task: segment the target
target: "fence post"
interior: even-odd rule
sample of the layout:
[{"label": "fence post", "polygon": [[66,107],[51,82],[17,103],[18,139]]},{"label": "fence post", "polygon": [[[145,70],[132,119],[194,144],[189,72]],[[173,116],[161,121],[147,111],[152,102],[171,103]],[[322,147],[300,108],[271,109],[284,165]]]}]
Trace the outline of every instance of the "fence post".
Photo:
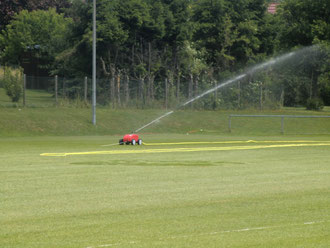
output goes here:
[{"label": "fence post", "polygon": [[259,95],[260,93],[259,98],[259,106],[260,110],[263,110],[263,93],[262,82],[260,82],[259,88],[260,86],[260,90]]},{"label": "fence post", "polygon": [[167,111],[168,107],[168,80],[169,79],[165,78],[165,108]]},{"label": "fence post", "polygon": [[125,88],[124,86],[125,90],[125,108],[128,104],[129,100],[130,97],[129,92],[129,77],[130,76],[126,75],[125,80]]},{"label": "fence post", "polygon": [[65,82],[65,78],[63,78],[63,84],[62,95],[62,99],[66,98],[65,97],[65,85],[66,87]]},{"label": "fence post", "polygon": [[85,76],[84,85],[84,100],[86,104],[87,102],[87,79],[88,81],[87,76]]},{"label": "fence post", "polygon": [[241,106],[241,83],[242,82],[238,81],[238,107],[240,110]]},{"label": "fence post", "polygon": [[23,74],[23,105],[25,108],[26,104],[26,74]]},{"label": "fence post", "polygon": [[231,115],[229,115],[229,120],[228,124],[229,132],[231,132]]},{"label": "fence post", "polygon": [[118,73],[116,79],[116,84],[117,98],[117,102],[119,108],[121,105],[121,100],[120,91],[121,77],[120,73]]},{"label": "fence post", "polygon": [[55,103],[57,107],[58,105],[58,75],[55,75]]}]

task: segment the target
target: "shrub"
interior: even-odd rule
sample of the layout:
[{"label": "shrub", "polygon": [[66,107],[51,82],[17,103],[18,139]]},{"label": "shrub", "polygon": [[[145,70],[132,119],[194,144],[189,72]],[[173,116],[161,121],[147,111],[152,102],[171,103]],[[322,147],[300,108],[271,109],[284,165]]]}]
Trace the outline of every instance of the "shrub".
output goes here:
[{"label": "shrub", "polygon": [[11,98],[12,102],[18,102],[22,94],[22,86],[23,82],[22,75],[22,69],[17,69],[15,70],[8,67],[5,70],[2,81],[2,85],[5,90],[7,95]]},{"label": "shrub", "polygon": [[324,106],[324,104],[322,100],[323,99],[317,98],[310,98],[312,99],[308,99],[306,103],[306,109],[309,110],[322,110]]}]

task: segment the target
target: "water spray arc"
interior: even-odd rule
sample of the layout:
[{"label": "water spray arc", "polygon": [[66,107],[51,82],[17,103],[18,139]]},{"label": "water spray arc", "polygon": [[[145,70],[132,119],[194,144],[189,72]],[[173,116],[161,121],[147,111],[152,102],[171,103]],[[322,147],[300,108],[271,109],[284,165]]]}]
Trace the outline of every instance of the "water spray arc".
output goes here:
[{"label": "water spray arc", "polygon": [[247,75],[245,74],[241,75],[240,75],[233,79],[229,80],[222,84],[220,84],[216,86],[193,98],[180,105],[174,110],[168,112],[154,120],[145,125],[138,129],[134,131],[136,133],[149,126],[157,122],[161,119],[175,112],[175,110],[177,110],[207,95],[213,92],[218,89],[243,78]]},{"label": "water spray arc", "polygon": [[175,111],[171,111],[169,112],[168,112],[154,120],[150,122],[138,129],[133,132],[136,133],[149,126],[157,122],[161,119],[173,113]]},{"label": "water spray arc", "polygon": [[313,47],[309,47],[301,49],[295,52],[291,52],[271,59],[267,61],[254,66],[243,73],[222,83],[220,83],[216,86],[191,99],[176,107],[175,110],[170,111],[166,113],[152,121],[137,129],[133,132],[135,133],[139,132],[145,128],[157,122],[163,118],[168,116],[175,112],[177,110],[203,97],[219,89],[238,81],[249,75],[265,69],[271,66],[284,61],[290,58],[307,50],[308,49],[312,49],[316,46],[311,46]]}]

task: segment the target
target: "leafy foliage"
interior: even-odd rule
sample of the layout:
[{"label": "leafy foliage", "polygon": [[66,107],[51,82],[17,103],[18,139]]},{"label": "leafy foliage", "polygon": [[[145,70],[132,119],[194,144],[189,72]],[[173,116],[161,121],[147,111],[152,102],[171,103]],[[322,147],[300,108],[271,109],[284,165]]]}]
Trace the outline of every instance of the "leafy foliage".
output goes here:
[{"label": "leafy foliage", "polygon": [[312,99],[308,99],[306,105],[307,110],[319,110],[323,109],[324,105],[323,101],[319,98],[310,98]]},{"label": "leafy foliage", "polygon": [[[205,104],[211,108],[222,106],[225,101],[231,101],[229,105],[239,108],[246,107],[243,97],[253,105],[286,106],[307,105],[307,99],[321,99],[325,104],[329,104],[330,38],[330,2],[326,0],[287,0],[279,1],[277,15],[269,14],[266,10],[269,0],[202,0],[198,1],[176,0],[97,0],[97,68],[98,78],[106,78],[98,83],[102,89],[104,102],[115,101],[120,103],[120,91],[125,78],[131,78],[129,87],[136,89],[142,103],[162,98],[165,93],[168,102],[177,102],[182,97],[192,97],[213,86],[217,82],[232,76],[237,72],[277,54],[304,46],[320,44],[315,50],[301,56],[300,60],[269,71],[261,75],[251,75],[245,85],[226,90],[226,94],[213,95]],[[92,1],[68,0],[55,1],[45,0],[39,1],[33,0],[17,1],[4,1],[3,10],[8,12],[7,25],[0,35],[1,62],[19,65],[29,56],[38,60],[43,68],[49,73],[72,78],[91,75],[92,33]],[[48,10],[49,5],[54,8]]]},{"label": "leafy foliage", "polygon": [[5,67],[4,73],[2,81],[3,88],[5,89],[7,95],[11,98],[12,102],[17,102],[19,101],[22,94],[23,76],[22,78],[23,71],[20,67],[20,69],[13,69],[9,67]]},{"label": "leafy foliage", "polygon": [[[321,46],[317,47],[309,53],[304,55],[301,60],[297,64],[301,72],[301,76],[305,78],[296,84],[295,89],[305,89],[298,93],[304,98],[299,100],[309,108],[309,106],[319,108],[318,102],[328,102],[325,91],[327,83],[320,84],[319,79],[324,78],[323,74],[326,74],[330,69],[330,49],[330,2],[326,0],[313,1],[311,0],[302,1],[296,0],[287,0],[282,2],[280,6],[279,19],[280,27],[278,49],[286,49],[298,46],[310,46],[314,44],[321,44]],[[310,81],[304,88],[302,82]],[[296,67],[291,71],[297,71]],[[319,100],[320,96],[324,99]],[[304,91],[308,93],[302,94]],[[320,90],[320,89],[322,89],[322,95]]]},{"label": "leafy foliage", "polygon": [[56,8],[58,12],[59,10],[60,12],[63,8],[67,8],[70,7],[70,2],[67,0],[55,0],[57,1],[49,0],[1,0],[0,11],[0,16],[2,17],[0,20],[0,28],[5,28],[6,25],[11,21],[15,14],[17,14],[23,9],[31,11],[34,10],[47,10],[50,8]]},{"label": "leafy foliage", "polygon": [[68,32],[66,32],[65,39],[67,44],[56,55],[53,69],[51,74],[56,74],[61,76],[72,77],[83,77],[87,75],[91,75],[92,67],[91,59],[92,49],[91,45],[92,43],[92,39],[91,22],[92,16],[91,9],[90,5],[86,4],[82,4],[81,0],[73,0],[70,8],[66,9],[65,16],[67,16],[71,19],[70,24],[68,27]]},{"label": "leafy foliage", "polygon": [[280,6],[280,10],[281,30],[279,38],[281,42],[281,47],[292,47],[298,45],[308,46],[319,41],[330,41],[330,2],[327,0],[320,0],[316,1],[310,0],[306,0],[302,1],[298,0],[285,0]]},{"label": "leafy foliage", "polygon": [[26,10],[21,11],[20,13],[15,15],[14,19],[0,35],[0,43],[3,48],[3,51],[1,55],[2,60],[7,63],[18,64],[22,64],[23,55],[29,54],[33,57],[37,57],[46,61],[45,65],[50,66],[57,52],[63,49],[66,45],[66,37],[68,32],[68,28],[72,21],[68,18],[64,18],[63,14],[57,14],[55,9],[49,9],[48,11],[40,10],[29,12]]}]

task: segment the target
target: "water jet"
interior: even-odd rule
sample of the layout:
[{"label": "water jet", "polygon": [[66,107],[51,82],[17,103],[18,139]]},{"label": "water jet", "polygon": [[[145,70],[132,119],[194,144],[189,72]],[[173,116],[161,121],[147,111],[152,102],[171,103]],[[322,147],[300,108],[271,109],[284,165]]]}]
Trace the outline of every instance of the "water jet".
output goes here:
[{"label": "water jet", "polygon": [[266,69],[270,67],[295,57],[300,54],[302,54],[308,50],[313,49],[317,46],[315,45],[316,46],[306,47],[296,51],[287,53],[277,57],[269,59],[268,61],[260,63],[246,70],[246,71],[223,82],[221,82],[214,87],[210,89],[195,97],[194,97],[183,103],[178,105],[175,109],[168,112],[155,119],[139,128],[134,131],[134,133],[137,133],[149,126],[172,114],[177,110],[178,110],[199,99],[215,91],[231,84],[240,80],[241,80],[247,76]]}]

